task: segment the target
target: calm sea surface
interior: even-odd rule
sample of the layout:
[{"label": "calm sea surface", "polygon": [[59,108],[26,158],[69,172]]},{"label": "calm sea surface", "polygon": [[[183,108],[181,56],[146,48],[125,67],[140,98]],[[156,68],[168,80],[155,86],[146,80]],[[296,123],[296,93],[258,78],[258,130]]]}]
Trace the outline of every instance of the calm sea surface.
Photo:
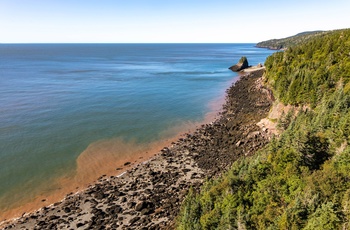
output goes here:
[{"label": "calm sea surface", "polygon": [[7,208],[16,201],[25,199],[37,193],[36,189],[58,177],[74,172],[78,156],[91,144],[97,141],[117,139],[127,142],[132,141],[137,144],[150,143],[172,135],[168,130],[185,122],[201,121],[210,110],[210,102],[222,96],[225,90],[237,75],[229,70],[229,66],[236,63],[242,55],[247,57],[251,65],[262,63],[273,51],[255,48],[253,44],[1,44],[0,49],[0,210]]}]

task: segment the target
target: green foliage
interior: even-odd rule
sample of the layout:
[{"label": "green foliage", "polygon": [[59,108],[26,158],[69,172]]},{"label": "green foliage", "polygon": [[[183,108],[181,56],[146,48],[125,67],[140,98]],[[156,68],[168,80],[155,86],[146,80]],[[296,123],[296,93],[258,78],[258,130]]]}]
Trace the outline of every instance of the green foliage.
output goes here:
[{"label": "green foliage", "polygon": [[183,230],[197,230],[201,229],[199,221],[199,217],[201,213],[201,209],[200,209],[198,197],[195,196],[193,191],[191,188],[183,204],[181,211],[182,214],[177,222],[182,223],[178,225],[178,229]]},{"label": "green foliage", "polygon": [[275,95],[284,103],[297,105],[302,104],[309,104],[314,108],[326,93],[332,93],[331,89],[335,88],[336,84],[346,84],[345,92],[348,92],[350,87],[350,64],[349,60],[350,54],[350,29],[346,30],[341,30],[333,32],[323,33],[308,40],[307,42],[297,46],[292,46],[283,52],[279,52],[267,58],[265,65],[267,70],[266,78],[269,84],[273,87]]},{"label": "green foliage", "polygon": [[[235,162],[229,171],[218,179],[209,181],[202,188],[199,194],[190,193],[183,204],[178,223],[179,229],[350,229],[350,100],[349,83],[350,69],[348,64],[350,52],[349,48],[345,46],[350,44],[350,30],[343,30],[322,36],[308,44],[310,51],[305,44],[294,48],[290,51],[276,53],[266,61],[268,82],[273,85],[279,100],[283,99],[285,103],[304,104],[312,104],[312,109],[301,110],[295,117],[294,111],[282,116],[279,122],[283,132],[279,138],[275,138],[263,149],[255,155],[249,158],[242,158]],[[306,62],[299,62],[303,57]],[[313,60],[307,60],[310,55]],[[291,88],[296,91],[290,93]]]},{"label": "green foliage", "polygon": [[248,65],[248,61],[246,56],[242,56],[239,61],[239,63],[247,63]]},{"label": "green foliage", "polygon": [[310,32],[304,32],[290,37],[279,39],[274,39],[266,41],[260,42],[256,45],[257,47],[275,49],[277,50],[282,49],[303,43],[310,39],[318,36],[328,32],[318,31],[312,31]]},{"label": "green foliage", "polygon": [[286,130],[289,125],[291,122],[293,118],[294,113],[295,113],[294,109],[292,109],[288,111],[286,115],[284,112],[285,111],[283,111],[281,116],[279,120],[278,119],[277,128],[281,130]]},{"label": "green foliage", "polygon": [[329,203],[324,204],[315,211],[310,217],[305,228],[303,229],[308,230],[331,230],[339,228],[339,223],[341,222],[341,218],[339,216],[339,212],[336,211],[336,207],[335,206],[332,202],[327,202]]}]

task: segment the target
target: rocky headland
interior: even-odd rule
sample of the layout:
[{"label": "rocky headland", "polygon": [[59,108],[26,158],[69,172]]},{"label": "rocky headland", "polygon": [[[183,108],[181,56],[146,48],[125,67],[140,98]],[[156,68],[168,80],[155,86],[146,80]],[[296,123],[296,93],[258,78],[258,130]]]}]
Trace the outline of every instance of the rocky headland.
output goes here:
[{"label": "rocky headland", "polygon": [[3,225],[3,229],[173,229],[175,225],[175,219],[178,213],[182,202],[191,187],[197,191],[206,179],[216,177],[226,170],[237,158],[251,155],[268,143],[270,136],[266,127],[260,127],[256,124],[267,116],[273,101],[273,97],[271,91],[264,87],[261,80],[264,72],[264,68],[259,68],[254,71],[243,74],[238,81],[227,90],[226,102],[219,117],[210,124],[203,125],[193,133],[188,133],[170,146],[164,148],[154,157],[132,168],[121,175],[108,177],[102,176],[95,184],[80,192],[67,195],[65,199],[50,206],[44,207],[35,212],[26,214],[19,218]]},{"label": "rocky headland", "polygon": [[279,39],[273,39],[265,41],[260,42],[256,44],[256,47],[261,48],[265,48],[273,50],[285,50],[289,47],[296,45],[301,44],[309,40],[322,35],[328,33],[328,31],[304,31],[306,32],[299,33],[293,36],[288,37]]}]

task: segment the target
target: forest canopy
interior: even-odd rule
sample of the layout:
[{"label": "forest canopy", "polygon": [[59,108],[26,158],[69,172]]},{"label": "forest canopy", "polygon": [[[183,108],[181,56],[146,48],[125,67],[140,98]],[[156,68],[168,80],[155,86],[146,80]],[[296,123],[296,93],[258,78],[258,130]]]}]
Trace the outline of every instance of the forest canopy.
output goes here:
[{"label": "forest canopy", "polygon": [[234,163],[229,171],[220,177],[206,182],[199,194],[191,190],[182,206],[180,215],[178,219],[178,229],[350,229],[350,88],[350,30],[346,29],[323,34],[298,45],[290,47],[283,52],[278,52],[267,58],[266,63],[265,84],[269,85],[278,100],[286,104],[299,105],[305,105],[306,109],[300,109],[294,119],[290,119],[291,114],[283,115],[279,121],[282,133],[252,157],[241,158]]}]

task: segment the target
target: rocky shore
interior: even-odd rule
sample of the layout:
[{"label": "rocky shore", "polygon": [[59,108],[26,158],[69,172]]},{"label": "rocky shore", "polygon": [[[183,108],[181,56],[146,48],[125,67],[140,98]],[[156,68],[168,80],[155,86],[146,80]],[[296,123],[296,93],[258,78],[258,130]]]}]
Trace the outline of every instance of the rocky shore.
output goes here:
[{"label": "rocky shore", "polygon": [[209,124],[203,125],[193,133],[186,135],[171,146],[163,148],[158,154],[151,159],[138,165],[119,176],[106,177],[102,176],[94,185],[79,193],[67,195],[65,199],[52,205],[41,209],[33,213],[26,214],[2,227],[6,229],[174,229],[174,221],[179,211],[182,202],[190,187],[197,189],[207,178],[216,177],[224,171],[239,157],[252,155],[269,141],[268,130],[255,125],[261,120],[266,117],[272,104],[273,98],[271,92],[260,83],[264,70],[260,69],[241,76],[239,81],[227,90],[226,102],[218,119]]}]

